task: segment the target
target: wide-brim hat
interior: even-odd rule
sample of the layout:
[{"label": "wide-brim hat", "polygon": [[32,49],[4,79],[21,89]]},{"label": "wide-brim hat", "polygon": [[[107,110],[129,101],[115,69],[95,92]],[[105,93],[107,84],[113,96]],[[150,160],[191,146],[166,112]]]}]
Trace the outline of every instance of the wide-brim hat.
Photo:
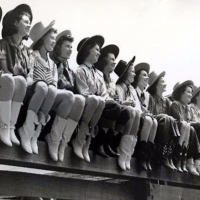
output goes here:
[{"label": "wide-brim hat", "polygon": [[150,65],[147,63],[137,63],[139,64],[135,65],[134,69],[135,67],[135,73],[139,72],[137,71],[145,70],[149,75]]},{"label": "wide-brim hat", "polygon": [[191,100],[192,102],[192,98],[193,100],[196,96],[196,94],[197,96],[200,91],[200,87],[196,87],[194,86],[195,89],[194,89]]},{"label": "wide-brim hat", "polygon": [[68,36],[66,37],[72,38],[72,34],[70,30],[66,30],[64,31],[63,31],[57,35],[56,39],[56,43],[62,36]]},{"label": "wide-brim hat", "polygon": [[101,57],[103,57],[109,53],[111,53],[115,55],[115,59],[118,57],[119,53],[119,47],[113,44],[109,45],[108,45],[102,48],[100,52],[101,53]]},{"label": "wide-brim hat", "polygon": [[134,56],[128,63],[122,60],[120,60],[114,70],[114,71],[117,75],[119,77],[116,83],[118,83],[124,75],[128,70],[132,63],[134,63],[136,57]]},{"label": "wide-brim hat", "polygon": [[99,35],[95,35],[95,36],[85,38],[80,41],[77,47],[78,54],[77,55],[77,62],[79,65],[82,64],[81,61],[82,54],[84,50],[87,45],[94,42],[98,44],[100,47],[100,48],[102,47],[104,43],[104,39],[103,37]]},{"label": "wide-brim hat", "polygon": [[2,8],[0,6],[0,21],[1,23],[2,13]]},{"label": "wide-brim hat", "polygon": [[153,86],[157,80],[161,77],[164,77],[166,73],[165,71],[164,71],[159,74],[158,74],[154,71],[152,71],[149,75],[149,83],[148,81],[149,87],[148,85],[147,92],[152,86],[153,88]]},{"label": "wide-brim hat", "polygon": [[33,42],[30,47],[31,48],[33,48],[36,43],[51,29],[54,25],[55,24],[55,20],[53,20],[49,25],[45,27],[43,23],[41,22],[36,23],[32,28],[30,32],[30,35],[29,35]]},{"label": "wide-brim hat", "polygon": [[192,80],[186,80],[188,81],[184,81],[184,82],[180,84],[179,82],[175,84],[175,85],[173,89],[172,95],[172,99],[177,100],[178,100],[177,94],[180,90],[182,88],[186,86],[192,86],[193,88],[194,84]]}]

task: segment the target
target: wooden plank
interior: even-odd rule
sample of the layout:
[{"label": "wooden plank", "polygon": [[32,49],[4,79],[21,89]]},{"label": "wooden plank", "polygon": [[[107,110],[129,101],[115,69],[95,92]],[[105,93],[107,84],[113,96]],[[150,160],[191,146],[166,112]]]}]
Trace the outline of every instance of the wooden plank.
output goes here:
[{"label": "wooden plank", "polygon": [[153,166],[153,171],[149,172],[143,171],[138,165],[137,161],[133,158],[131,162],[132,169],[128,171],[123,171],[118,167],[116,158],[108,158],[108,159],[100,157],[91,152],[90,151],[91,163],[88,163],[82,160],[75,156],[70,147],[67,147],[64,162],[53,162],[48,154],[46,143],[39,142],[39,155],[32,155],[27,153],[19,146],[8,147],[0,143],[0,164],[5,164],[32,168],[49,170],[61,172],[84,174],[95,176],[102,176],[115,178],[120,179],[131,179],[135,178],[149,180],[158,180],[179,184],[183,187],[191,187],[200,188],[200,181],[199,177],[190,175],[185,173],[183,174],[158,166]]}]

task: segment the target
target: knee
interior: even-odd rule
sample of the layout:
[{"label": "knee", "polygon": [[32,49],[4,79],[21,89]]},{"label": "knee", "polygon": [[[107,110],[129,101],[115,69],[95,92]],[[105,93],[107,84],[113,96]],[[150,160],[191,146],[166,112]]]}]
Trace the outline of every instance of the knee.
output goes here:
[{"label": "knee", "polygon": [[48,93],[51,97],[55,98],[57,94],[57,88],[55,86],[51,85],[48,87]]},{"label": "knee", "polygon": [[43,96],[46,96],[48,91],[48,87],[46,83],[41,81],[42,82],[38,82],[35,87],[35,92]]},{"label": "knee", "polygon": [[75,104],[79,107],[84,108],[85,104],[85,98],[83,96],[79,95],[75,95]]},{"label": "knee", "polygon": [[68,105],[71,104],[69,105],[73,105],[75,101],[75,95],[70,91],[65,90],[65,100],[67,101]]},{"label": "knee", "polygon": [[25,78],[22,76],[15,76],[14,79],[15,83],[15,87],[19,87],[21,89],[26,88],[27,84]]},{"label": "knee", "polygon": [[156,129],[157,128],[158,124],[157,120],[155,119],[153,119],[153,125]]},{"label": "knee", "polygon": [[103,110],[105,106],[105,99],[104,101],[101,97],[99,100],[98,108],[102,109]]},{"label": "knee", "polygon": [[143,125],[147,127],[151,128],[153,124],[152,118],[148,116],[146,116],[144,117],[144,121]]},{"label": "knee", "polygon": [[98,99],[94,96],[89,96],[88,98],[87,96],[86,103],[86,104],[90,106],[91,107],[93,108],[91,109],[96,109],[97,108],[99,103]]},{"label": "knee", "polygon": [[15,82],[13,76],[9,74],[2,74],[0,78],[1,86],[2,88],[2,86],[6,86],[6,89],[10,91],[14,90],[12,91],[14,91],[15,86]]}]

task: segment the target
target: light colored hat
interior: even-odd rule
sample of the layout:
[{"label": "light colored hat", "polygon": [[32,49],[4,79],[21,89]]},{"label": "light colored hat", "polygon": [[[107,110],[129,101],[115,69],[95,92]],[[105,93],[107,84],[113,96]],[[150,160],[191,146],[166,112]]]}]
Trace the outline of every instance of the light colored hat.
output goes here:
[{"label": "light colored hat", "polygon": [[178,100],[177,93],[179,90],[185,86],[190,86],[194,87],[194,85],[193,81],[189,80],[185,81],[184,82],[180,84],[179,82],[175,84],[174,89],[173,87],[172,97],[174,100]]},{"label": "light colored hat", "polygon": [[63,31],[57,35],[56,39],[56,43],[63,35],[64,37],[64,35],[70,38],[72,38],[72,34],[70,30],[67,30]]},{"label": "light colored hat", "polygon": [[149,90],[160,77],[164,77],[165,75],[165,71],[164,71],[158,75],[158,73],[157,75],[155,71],[152,71],[149,75],[149,83],[148,81],[149,87],[147,88],[147,92]]},{"label": "light colored hat", "polygon": [[55,20],[53,20],[49,25],[45,27],[43,23],[41,22],[36,23],[32,28],[30,32],[30,37],[33,41],[33,42],[30,47],[30,48],[34,48],[33,47],[36,43],[38,41],[54,26],[55,22]]}]

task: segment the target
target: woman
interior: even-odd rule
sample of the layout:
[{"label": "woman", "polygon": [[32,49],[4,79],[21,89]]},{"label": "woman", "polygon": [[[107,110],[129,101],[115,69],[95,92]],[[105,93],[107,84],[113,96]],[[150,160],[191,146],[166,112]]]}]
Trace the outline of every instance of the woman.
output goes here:
[{"label": "woman", "polygon": [[138,145],[140,148],[138,154],[139,160],[142,167],[146,170],[152,170],[150,162],[151,158],[152,158],[155,147],[154,141],[156,129],[157,127],[157,121],[152,118],[150,113],[145,109],[143,104],[140,102],[135,90],[131,84],[136,81],[135,80],[135,71],[138,76],[142,70],[142,72],[146,76],[136,77],[137,81],[137,82],[136,86],[141,88],[141,93],[143,92],[147,84],[148,79],[147,75],[149,71],[149,66],[148,64],[144,64],[136,65],[135,68],[132,65],[128,64],[124,61],[120,61],[115,69],[115,73],[119,76],[119,78],[116,84],[117,84],[117,88],[119,96],[121,101],[126,101],[130,105],[134,106],[136,110],[140,113],[140,118],[144,119],[143,120],[141,126],[139,138],[140,138],[140,141]]},{"label": "woman", "polygon": [[167,98],[163,96],[163,92],[167,91],[166,90],[166,84],[164,79],[165,73],[165,72],[158,74],[157,75],[154,71],[149,74],[149,86],[147,90],[150,94],[149,110],[155,117],[158,123],[158,126],[155,141],[157,149],[158,156],[158,160],[166,167],[170,168],[171,169],[177,169],[174,165],[172,160],[173,156],[173,152],[174,146],[176,141],[180,135],[177,125],[176,120],[172,117],[170,115],[170,111],[172,102]]},{"label": "woman", "polygon": [[[90,110],[88,108],[88,113],[84,112],[87,126],[92,126],[90,130],[86,127],[85,132],[79,132],[76,138],[72,142],[73,146],[76,146],[78,139],[80,144],[84,144],[86,134],[89,135],[88,141],[92,140],[91,139],[91,133],[95,128],[98,122],[99,127],[103,130],[100,134],[106,134],[109,128],[113,128],[115,124],[114,117],[111,111],[115,111],[118,106],[112,99],[110,99],[105,86],[102,73],[98,70],[92,66],[97,62],[100,55],[100,49],[104,42],[104,38],[101,36],[94,36],[92,37],[83,39],[79,44],[77,49],[78,51],[77,58],[77,62],[80,66],[78,68],[76,72],[76,84],[78,93],[79,93],[86,97],[92,97],[92,99],[96,101],[96,109]],[[100,141],[96,147],[96,152],[101,155],[105,157],[107,156],[104,151],[102,141]],[[98,135],[97,139],[103,139]],[[86,104],[86,106],[90,106],[92,104]],[[89,147],[89,145],[86,146]]]},{"label": "woman", "polygon": [[25,48],[22,43],[22,40],[27,37],[29,33],[32,20],[32,12],[30,7],[26,4],[22,4],[5,14],[3,19],[3,23],[2,36],[3,38],[0,42],[0,65],[1,73],[0,84],[1,88],[0,99],[0,109],[1,121],[0,140],[7,145],[12,146],[12,142],[19,145],[20,143],[15,135],[15,125],[17,121],[20,110],[26,91],[26,86],[30,79],[31,75],[31,65],[26,59],[23,53]]},{"label": "woman", "polygon": [[[190,101],[192,96],[193,86],[193,82],[189,80],[179,84],[178,82],[174,87],[174,91],[173,89],[172,97],[174,100],[171,107],[171,114],[174,118],[178,120],[181,135],[178,144],[176,145],[174,154],[177,161],[177,167],[180,172],[183,171],[187,172],[187,168],[190,173],[191,173],[195,175],[199,175],[199,174],[193,164],[193,159],[195,158],[199,158],[199,142],[194,129],[190,124],[191,116],[190,110],[188,105]],[[186,169],[186,158],[188,164]]]},{"label": "woman", "polygon": [[[112,71],[113,73],[115,66],[115,60],[117,57],[119,53],[119,48],[115,45],[109,45],[101,49],[101,54],[99,59],[95,66],[98,69],[103,72],[104,79],[109,96],[119,104],[120,110],[119,114],[117,116],[115,113],[116,119],[116,123],[114,129],[115,137],[111,135],[112,131],[110,129],[106,136],[106,142],[108,146],[116,142],[112,141],[119,137],[117,136],[118,132],[119,133],[123,134],[120,140],[117,145],[118,146],[117,150],[119,154],[118,159],[118,163],[119,165],[123,170],[130,169],[130,163],[131,157],[134,151],[135,146],[137,141],[137,133],[139,126],[139,112],[136,111],[130,104],[128,105],[126,101],[122,102],[119,101],[119,98],[116,90],[116,86],[114,82],[112,81],[110,75]],[[115,147],[116,149],[116,145],[111,145]],[[134,60],[131,61],[134,62]],[[107,140],[109,139],[110,141]]]},{"label": "woman", "polygon": [[[49,134],[47,134],[45,138],[48,144],[48,148],[51,158],[55,161],[63,161],[64,157],[64,152],[66,145],[66,141],[64,141],[68,139],[68,133],[67,126],[70,124],[71,120],[69,116],[72,107],[75,99],[73,93],[63,90],[57,89],[57,81],[58,79],[57,68],[55,64],[49,57],[49,52],[53,51],[53,49],[56,43],[56,38],[57,32],[54,27],[55,21],[52,21],[49,25],[45,27],[41,22],[35,24],[31,30],[30,37],[33,41],[31,47],[34,51],[35,57],[34,67],[33,78],[35,82],[39,81],[43,81],[47,86],[47,94],[44,100],[42,105],[44,117],[47,118],[48,114],[51,109],[56,112],[56,116],[53,123],[51,130]],[[41,123],[41,125],[45,125],[42,120],[38,123]]]}]

